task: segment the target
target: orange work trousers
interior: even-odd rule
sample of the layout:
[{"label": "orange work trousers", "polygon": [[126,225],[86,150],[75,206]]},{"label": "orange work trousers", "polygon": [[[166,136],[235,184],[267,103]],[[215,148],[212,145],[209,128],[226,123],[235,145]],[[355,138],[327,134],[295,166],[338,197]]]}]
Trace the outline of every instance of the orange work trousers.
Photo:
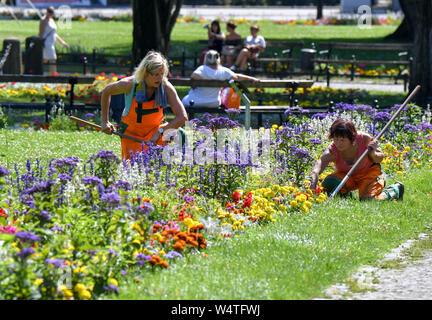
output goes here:
[{"label": "orange work trousers", "polygon": [[[345,195],[351,191],[358,190],[360,200],[366,200],[372,198],[378,199],[378,197],[383,191],[385,184],[384,177],[379,164],[374,164],[368,169],[356,174],[351,175],[347,180],[344,186],[340,190],[341,195]],[[343,172],[336,171],[326,177],[322,183],[323,188],[329,193],[333,192],[347,174]]]}]

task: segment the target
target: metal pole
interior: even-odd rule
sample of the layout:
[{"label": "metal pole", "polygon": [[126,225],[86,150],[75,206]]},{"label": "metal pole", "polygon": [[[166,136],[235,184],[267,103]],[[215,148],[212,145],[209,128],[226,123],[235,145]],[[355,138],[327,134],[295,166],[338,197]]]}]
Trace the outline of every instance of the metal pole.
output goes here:
[{"label": "metal pole", "polygon": [[[383,135],[388,128],[394,121],[397,118],[404,108],[409,102],[417,93],[420,89],[421,87],[422,86],[418,85],[407,98],[403,104],[402,104],[389,121],[381,131],[374,139],[379,140]],[[331,194],[329,197],[329,199],[334,197],[344,185],[349,178],[363,160],[367,155],[370,150],[369,147],[361,156],[353,166],[344,178],[337,187]]]},{"label": "metal pole", "polygon": [[234,80],[229,80],[229,84],[233,89],[236,93],[240,95],[241,99],[245,104],[245,126],[246,130],[249,130],[250,128],[250,120],[251,116],[250,109],[250,101],[246,94],[245,93],[240,91],[236,84]]}]

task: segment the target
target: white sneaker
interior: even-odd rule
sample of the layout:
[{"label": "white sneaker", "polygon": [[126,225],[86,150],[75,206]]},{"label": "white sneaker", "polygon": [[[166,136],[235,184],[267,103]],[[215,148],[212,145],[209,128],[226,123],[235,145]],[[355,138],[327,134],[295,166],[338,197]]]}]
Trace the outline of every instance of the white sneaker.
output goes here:
[{"label": "white sneaker", "polygon": [[229,68],[233,71],[237,70],[236,69],[236,66],[234,65],[233,65]]}]

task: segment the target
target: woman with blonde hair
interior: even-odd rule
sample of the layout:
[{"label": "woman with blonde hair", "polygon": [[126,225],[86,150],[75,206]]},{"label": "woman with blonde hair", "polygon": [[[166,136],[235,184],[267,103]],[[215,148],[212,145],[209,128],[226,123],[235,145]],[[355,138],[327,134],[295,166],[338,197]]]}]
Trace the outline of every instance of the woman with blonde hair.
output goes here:
[{"label": "woman with blonde hair", "polygon": [[[167,60],[161,53],[154,51],[149,51],[134,72],[132,76],[124,78],[114,83],[109,84],[103,89],[101,94],[102,122],[102,131],[108,134],[112,134],[114,128],[113,124],[109,122],[109,108],[111,95],[125,94],[125,105],[119,127],[119,132],[139,139],[154,144],[162,145],[166,143],[163,139],[163,133],[170,129],[176,129],[182,126],[188,119],[186,111],[174,87],[167,79],[169,68]],[[121,138],[122,150],[122,159],[129,159],[138,152],[143,151],[143,145],[139,143],[126,138]],[[163,109],[169,105],[176,117],[168,123],[164,123],[164,118]]]}]

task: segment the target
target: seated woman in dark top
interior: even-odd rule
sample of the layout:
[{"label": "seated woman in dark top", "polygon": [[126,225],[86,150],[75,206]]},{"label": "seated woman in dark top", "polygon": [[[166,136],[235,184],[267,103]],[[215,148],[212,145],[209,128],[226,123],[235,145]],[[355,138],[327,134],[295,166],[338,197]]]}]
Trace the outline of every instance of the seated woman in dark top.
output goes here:
[{"label": "seated woman in dark top", "polygon": [[242,39],[241,35],[234,31],[237,26],[234,22],[228,21],[226,27],[228,32],[225,38],[225,43],[222,48],[221,61],[222,64],[228,66],[226,67],[231,67],[234,61],[242,47]]}]

